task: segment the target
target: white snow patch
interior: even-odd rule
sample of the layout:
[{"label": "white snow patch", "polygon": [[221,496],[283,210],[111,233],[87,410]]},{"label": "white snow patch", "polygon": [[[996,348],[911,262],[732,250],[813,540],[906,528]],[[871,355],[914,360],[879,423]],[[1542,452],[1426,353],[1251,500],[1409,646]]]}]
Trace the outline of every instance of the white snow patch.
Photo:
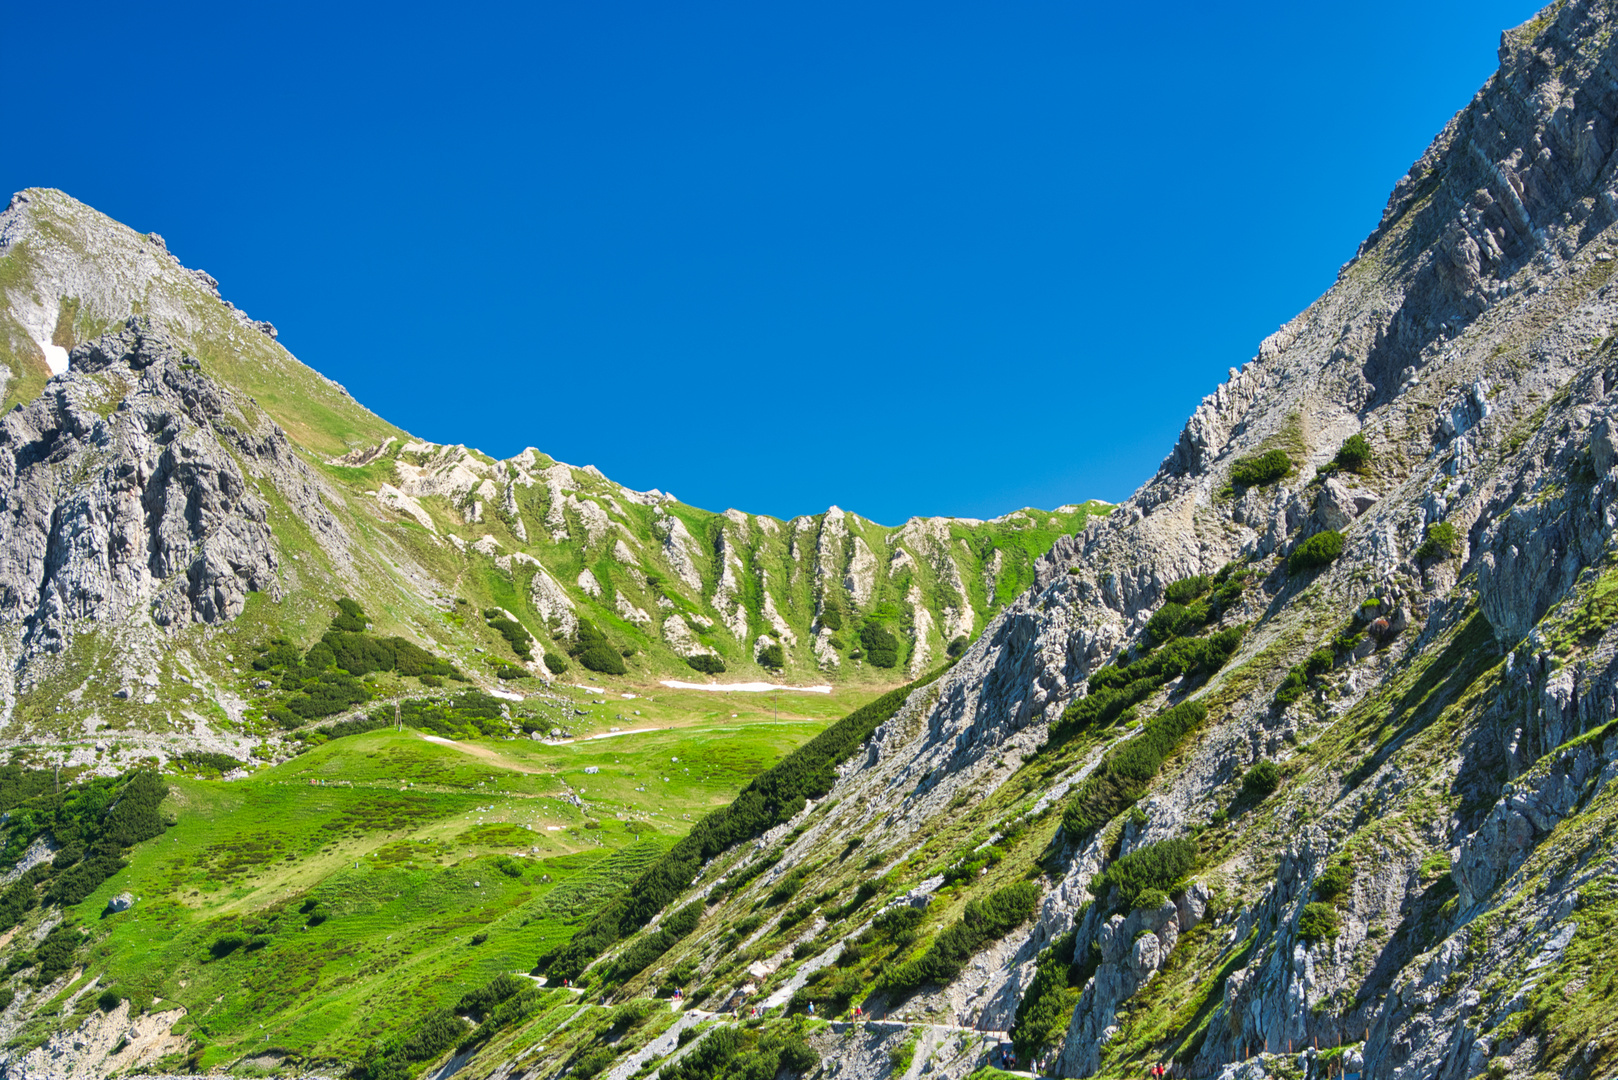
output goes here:
[{"label": "white snow patch", "polygon": [[659,685],[674,689],[725,692],[755,692],[786,691],[830,694],[833,689],[830,685],[812,686],[792,686],[760,682],[722,684],[697,684],[675,680],[662,680]]},{"label": "white snow patch", "polygon": [[52,375],[59,375],[65,373],[69,366],[69,357],[68,350],[60,346],[43,341],[38,343],[45,356],[47,364]]}]

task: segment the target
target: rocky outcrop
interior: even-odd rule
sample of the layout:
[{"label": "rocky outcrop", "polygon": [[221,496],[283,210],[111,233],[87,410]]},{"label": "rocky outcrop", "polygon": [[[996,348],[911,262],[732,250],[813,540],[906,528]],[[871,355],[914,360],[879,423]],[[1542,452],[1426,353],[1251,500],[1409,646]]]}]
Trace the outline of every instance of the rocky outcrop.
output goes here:
[{"label": "rocky outcrop", "polygon": [[0,421],[0,617],[23,628],[24,649],[58,651],[83,621],[114,622],[141,608],[160,626],[192,621],[217,623],[241,612],[248,591],[277,592],[279,558],[258,483],[272,483],[336,553],[346,550],[346,534],[326,508],[315,479],[296,458],[283,433],[253,408],[245,407],[143,321],[133,318],[126,327],[73,350],[68,371],[56,377],[39,398]]}]

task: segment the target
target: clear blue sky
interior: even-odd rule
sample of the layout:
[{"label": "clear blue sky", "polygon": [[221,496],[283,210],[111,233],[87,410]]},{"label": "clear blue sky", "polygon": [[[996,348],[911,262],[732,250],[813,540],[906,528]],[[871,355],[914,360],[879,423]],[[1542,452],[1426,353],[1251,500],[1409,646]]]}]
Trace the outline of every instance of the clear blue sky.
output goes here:
[{"label": "clear blue sky", "polygon": [[282,342],[379,413],[419,436],[508,456],[528,444],[637,488],[661,487],[698,506],[790,515],[837,504],[890,524],[914,514],[994,515],[1019,506],[1126,497],[1157,468],[1192,408],[1273,330],[1323,291],[1378,218],[1390,187],[1495,69],[1499,32],[1532,16],[1533,2],[1155,4],[886,2],[418,4],[384,5],[13,5],[0,81],[7,121],[0,187],[56,186],[141,230],[160,231],[183,262],[213,272],[228,300],[281,328]]}]

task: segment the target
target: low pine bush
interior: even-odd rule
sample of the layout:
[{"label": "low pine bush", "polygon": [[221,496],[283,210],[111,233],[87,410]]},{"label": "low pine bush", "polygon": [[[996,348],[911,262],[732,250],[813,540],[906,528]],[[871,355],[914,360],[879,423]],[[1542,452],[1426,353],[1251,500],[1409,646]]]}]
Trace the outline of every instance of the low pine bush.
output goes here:
[{"label": "low pine bush", "polygon": [[1172,892],[1195,870],[1198,852],[1195,842],[1186,838],[1176,838],[1145,846],[1120,857],[1102,874],[1093,879],[1089,890],[1098,897],[1104,897],[1109,888],[1114,890],[1113,910],[1128,911],[1143,906],[1151,894],[1157,894],[1154,906],[1160,905],[1163,897]]},{"label": "low pine bush", "polygon": [[1168,709],[1147,721],[1141,734],[1110,751],[1089,777],[1082,782],[1063,810],[1063,828],[1073,838],[1087,836],[1136,802],[1144,793],[1164,761],[1206,718],[1206,706],[1200,701],[1188,701]]},{"label": "low pine bush", "polygon": [[1356,433],[1344,441],[1334,458],[1334,464],[1347,471],[1360,473],[1370,464],[1373,454],[1371,446],[1362,434]]},{"label": "low pine bush", "polygon": [[1232,465],[1231,484],[1245,488],[1272,484],[1282,479],[1292,471],[1293,463],[1284,450],[1275,449],[1259,455],[1239,459]]},{"label": "low pine bush", "polygon": [[716,655],[706,654],[699,654],[685,658],[687,664],[697,671],[712,675],[723,674],[727,670],[722,659]]},{"label": "low pine bush", "polygon": [[1454,526],[1448,522],[1437,522],[1427,526],[1424,541],[1416,550],[1416,557],[1420,560],[1448,559],[1460,550],[1460,538]]},{"label": "low pine bush", "polygon": [[903,993],[925,984],[947,982],[959,974],[975,953],[990,942],[998,940],[1032,916],[1040,894],[1038,886],[1031,881],[1021,881],[997,890],[982,899],[969,902],[959,920],[940,933],[921,956],[903,963],[886,973],[881,980],[881,989]]},{"label": "low pine bush", "polygon": [[1326,530],[1311,536],[1295,547],[1288,558],[1288,569],[1292,574],[1303,570],[1327,566],[1340,556],[1344,548],[1344,536],[1336,530]]},{"label": "low pine bush", "polygon": [[885,668],[896,667],[899,658],[897,638],[880,623],[869,622],[860,629],[860,639],[870,663],[875,666]]},{"label": "low pine bush", "polygon": [[1299,935],[1303,940],[1312,944],[1335,938],[1341,933],[1340,919],[1335,909],[1331,904],[1323,902],[1311,902],[1305,906],[1300,916],[1298,927]]},{"label": "low pine bush", "polygon": [[777,643],[773,643],[760,650],[757,657],[758,663],[767,668],[778,670],[784,667],[785,661],[784,647]]},{"label": "low pine bush", "polygon": [[1281,784],[1281,774],[1277,764],[1265,758],[1243,774],[1241,784],[1241,799],[1254,803],[1261,801],[1276,791]]}]

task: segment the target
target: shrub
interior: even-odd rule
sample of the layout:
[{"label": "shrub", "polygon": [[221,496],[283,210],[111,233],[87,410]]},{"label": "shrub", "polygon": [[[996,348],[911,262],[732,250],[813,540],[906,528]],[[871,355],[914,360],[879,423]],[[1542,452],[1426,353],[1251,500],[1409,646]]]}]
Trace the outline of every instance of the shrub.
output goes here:
[{"label": "shrub", "polygon": [[1331,670],[1334,664],[1334,651],[1326,646],[1313,651],[1307,656],[1303,665],[1304,674],[1309,677],[1313,677],[1325,674]]},{"label": "shrub", "polygon": [[1143,794],[1162,763],[1206,717],[1206,707],[1201,701],[1188,701],[1168,709],[1147,721],[1141,733],[1109,752],[1089,777],[1082,782],[1063,810],[1063,829],[1073,838],[1087,835],[1130,806]]},{"label": "shrub", "polygon": [[1353,881],[1353,869],[1352,862],[1345,858],[1336,862],[1316,878],[1314,884],[1315,893],[1321,900],[1333,903],[1348,893]]},{"label": "shrub", "polygon": [[1244,773],[1241,782],[1241,798],[1251,802],[1258,802],[1272,794],[1279,788],[1281,780],[1280,770],[1273,761],[1266,759],[1260,761]]},{"label": "shrub", "polygon": [[969,644],[967,637],[963,635],[959,635],[953,639],[949,643],[946,650],[947,656],[953,659],[963,655]]},{"label": "shrub", "polygon": [[1295,667],[1289,671],[1276,691],[1273,700],[1276,705],[1283,707],[1287,706],[1300,699],[1308,692],[1308,682],[1301,668]]},{"label": "shrub", "polygon": [[217,938],[209,947],[209,951],[216,960],[229,955],[247,944],[249,939],[244,935],[239,933],[226,933]]},{"label": "shrub", "polygon": [[901,964],[884,975],[880,988],[902,993],[926,984],[947,982],[955,977],[978,950],[988,943],[1001,938],[1031,917],[1040,895],[1038,886],[1029,881],[1021,881],[997,890],[981,900],[968,902],[960,919],[938,935],[923,955]]},{"label": "shrub", "polygon": [[1168,895],[1160,889],[1147,889],[1135,898],[1132,909],[1140,909],[1155,910],[1163,906],[1168,900]]},{"label": "shrub", "polygon": [[1194,603],[1188,606],[1180,603],[1169,601],[1153,614],[1147,623],[1146,632],[1156,644],[1164,644],[1201,626],[1207,621],[1209,615],[1206,605]]},{"label": "shrub", "polygon": [[101,993],[97,999],[97,1005],[103,1013],[110,1013],[124,1000],[116,991],[109,988]]},{"label": "shrub", "polygon": [[576,636],[577,655],[581,664],[589,670],[609,674],[625,674],[627,669],[619,652],[603,632],[587,619],[580,618]]},{"label": "shrub", "polygon": [[532,660],[531,646],[533,638],[524,627],[510,619],[497,613],[496,617],[487,619],[488,625],[506,639],[515,654],[525,660]]},{"label": "shrub", "polygon": [[1288,560],[1289,572],[1296,573],[1302,570],[1326,566],[1336,560],[1341,554],[1344,548],[1344,536],[1336,530],[1327,530],[1316,534],[1299,544],[1290,554]]},{"label": "shrub", "polygon": [[1153,892],[1167,894],[1195,870],[1198,852],[1195,842],[1186,838],[1176,838],[1141,847],[1117,859],[1107,870],[1092,880],[1090,891],[1098,897],[1104,896],[1108,888],[1115,889],[1115,910],[1128,911],[1142,905],[1142,898]]},{"label": "shrub", "polygon": [[1335,456],[1334,463],[1340,468],[1357,473],[1362,472],[1371,461],[1373,452],[1369,443],[1361,433],[1355,433],[1344,442]]},{"label": "shrub", "polygon": [[1169,602],[1185,605],[1197,599],[1208,591],[1212,583],[1208,575],[1194,575],[1168,584],[1165,593],[1165,599]]},{"label": "shrub", "polygon": [[581,664],[587,669],[600,673],[619,675],[625,674],[627,669],[620,654],[608,645],[590,645],[583,649],[578,658]]},{"label": "shrub", "polygon": [[820,613],[819,620],[822,626],[835,632],[842,629],[843,623],[841,612],[839,608],[830,604],[826,604]]},{"label": "shrub", "polygon": [[686,662],[691,668],[707,674],[714,675],[726,672],[726,667],[722,659],[716,655],[706,654],[700,654],[687,657]]},{"label": "shrub", "polygon": [[1312,944],[1335,938],[1341,931],[1340,921],[1335,909],[1331,904],[1323,902],[1311,902],[1305,906],[1300,916],[1298,927],[1299,937]]},{"label": "shrub", "polygon": [[879,623],[869,622],[860,629],[860,639],[871,665],[888,669],[894,667],[898,664],[898,642],[895,636]]},{"label": "shrub", "polygon": [[717,1028],[688,1054],[663,1069],[660,1075],[665,1080],[768,1080],[783,1074],[799,1076],[811,1071],[821,1060],[796,1032],[758,1028],[725,1026]]},{"label": "shrub", "polygon": [[1460,538],[1454,526],[1448,522],[1437,522],[1427,526],[1424,542],[1418,547],[1415,554],[1418,560],[1439,559],[1447,559],[1460,551]]},{"label": "shrub", "polygon": [[765,667],[778,670],[784,667],[785,661],[785,655],[783,647],[778,643],[772,643],[759,651],[756,662]]},{"label": "shrub", "polygon": [[1065,1035],[1080,992],[1072,983],[1075,933],[1069,930],[1038,955],[1034,976],[1017,1009],[1011,1035],[1014,1047],[1020,1058],[1031,1058],[1058,1044]]},{"label": "shrub", "polygon": [[553,674],[558,675],[565,673],[568,669],[568,664],[566,658],[552,651],[546,651],[543,655],[544,666]]},{"label": "shrub", "polygon": [[34,950],[33,958],[38,967],[35,982],[40,985],[46,985],[71,969],[74,965],[76,952],[83,939],[78,926],[68,921],[64,921],[52,930]]},{"label": "shrub", "polygon": [[1231,483],[1243,488],[1272,484],[1287,476],[1292,470],[1293,466],[1290,458],[1283,450],[1275,449],[1259,455],[1238,459],[1232,466]]},{"label": "shrub", "polygon": [[368,620],[359,604],[353,600],[345,597],[335,601],[340,613],[331,620],[331,628],[340,631],[362,632],[366,630]]}]

